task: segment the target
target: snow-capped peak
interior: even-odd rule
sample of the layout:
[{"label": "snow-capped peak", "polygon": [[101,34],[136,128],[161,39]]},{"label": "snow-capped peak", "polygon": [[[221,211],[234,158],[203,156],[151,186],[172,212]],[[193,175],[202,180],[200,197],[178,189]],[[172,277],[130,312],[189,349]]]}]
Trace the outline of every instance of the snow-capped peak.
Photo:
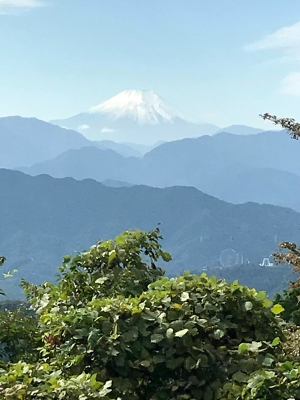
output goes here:
[{"label": "snow-capped peak", "polygon": [[168,102],[159,97],[157,94],[152,91],[140,90],[130,90],[122,92],[110,99],[96,106],[91,108],[89,112],[93,114],[107,114],[112,119],[117,119],[125,117],[128,117],[134,120],[140,124],[157,124],[161,122],[173,122],[173,120],[177,118],[186,119],[180,111],[175,108]]}]

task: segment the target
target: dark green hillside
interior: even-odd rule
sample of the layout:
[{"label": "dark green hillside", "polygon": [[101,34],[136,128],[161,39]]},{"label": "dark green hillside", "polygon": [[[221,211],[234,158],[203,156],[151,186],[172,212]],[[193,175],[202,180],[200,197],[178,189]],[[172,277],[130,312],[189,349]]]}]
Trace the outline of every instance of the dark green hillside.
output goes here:
[{"label": "dark green hillside", "polygon": [[229,247],[234,249],[247,260],[257,263],[277,249],[277,243],[282,240],[300,241],[300,214],[288,209],[273,206],[250,203],[242,205],[232,205],[207,195],[193,188],[185,187],[173,187],[160,189],[143,186],[116,188],[107,187],[91,180],[77,181],[71,178],[57,179],[44,175],[32,177],[19,172],[1,169],[0,176],[1,193],[0,198],[0,253],[8,257],[4,267],[9,270],[15,269],[19,271],[14,278],[2,282],[9,296],[16,296],[15,288],[17,280],[23,277],[34,282],[52,279],[63,255],[69,253],[74,254],[89,247],[98,240],[114,236],[125,228],[149,230],[161,223],[161,231],[165,239],[164,246],[173,256],[174,261],[169,264],[167,273],[175,275],[185,270],[202,270],[203,265],[212,266],[217,265],[220,252]]}]

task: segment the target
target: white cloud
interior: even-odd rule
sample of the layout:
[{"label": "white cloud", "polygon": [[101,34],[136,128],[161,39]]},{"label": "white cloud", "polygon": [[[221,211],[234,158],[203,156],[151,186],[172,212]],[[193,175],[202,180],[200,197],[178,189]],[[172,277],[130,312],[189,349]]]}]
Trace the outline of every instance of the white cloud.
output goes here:
[{"label": "white cloud", "polygon": [[103,133],[110,133],[115,132],[115,130],[110,128],[104,127],[106,128],[104,128],[100,131]]},{"label": "white cloud", "polygon": [[272,33],[265,36],[261,39],[255,42],[244,47],[245,50],[254,51],[258,50],[279,49],[300,49],[300,22],[297,22],[296,24],[279,29]]},{"label": "white cloud", "polygon": [[295,96],[300,96],[300,72],[293,72],[283,79],[281,83],[280,92],[283,94]]},{"label": "white cloud", "polygon": [[251,44],[244,46],[244,50],[249,51],[263,51],[272,50],[277,53],[273,59],[264,62],[263,64],[268,66],[278,64],[290,64],[294,71],[289,73],[281,82],[279,90],[281,94],[296,96],[300,96],[300,72],[297,72],[300,66],[299,62],[300,60],[300,22],[295,23],[295,24],[281,28],[270,34],[266,35],[259,40]]},{"label": "white cloud", "polygon": [[38,0],[0,0],[0,10],[18,9],[27,8],[34,8],[39,7],[43,5],[42,1]]},{"label": "white cloud", "polygon": [[81,130],[86,130],[90,128],[90,126],[88,125],[84,124],[77,127],[79,128],[76,129]]}]

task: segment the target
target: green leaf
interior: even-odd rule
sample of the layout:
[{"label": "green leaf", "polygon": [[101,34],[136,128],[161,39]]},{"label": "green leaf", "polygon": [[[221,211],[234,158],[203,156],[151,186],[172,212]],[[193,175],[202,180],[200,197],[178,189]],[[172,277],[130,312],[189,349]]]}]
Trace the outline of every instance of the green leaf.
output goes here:
[{"label": "green leaf", "polygon": [[262,365],[269,367],[273,364],[274,360],[273,358],[266,356],[263,360]]},{"label": "green leaf", "polygon": [[256,299],[259,301],[261,301],[265,299],[266,297],[266,293],[265,291],[261,291],[256,294]]},{"label": "green leaf", "polygon": [[222,338],[225,334],[225,332],[223,330],[219,329],[218,329],[214,331],[212,336],[216,339],[218,339]]},{"label": "green leaf", "polygon": [[165,262],[168,262],[172,260],[172,259],[171,255],[167,252],[163,251],[161,254],[162,258]]},{"label": "green leaf", "polygon": [[102,277],[98,278],[95,282],[97,284],[102,284],[109,279],[107,278],[109,277]]},{"label": "green leaf", "polygon": [[279,337],[277,337],[272,341],[271,346],[273,346],[274,347],[281,343],[281,341]]},{"label": "green leaf", "polygon": [[241,343],[238,348],[238,353],[240,354],[244,353],[244,352],[249,350],[249,344],[245,343]]},{"label": "green leaf", "polygon": [[253,342],[249,344],[249,351],[254,352],[258,352],[260,348],[262,345],[262,343],[261,342],[257,342],[253,341]]},{"label": "green leaf", "polygon": [[165,359],[164,355],[155,355],[153,358],[153,362],[156,364],[161,363],[165,361]]},{"label": "green leaf", "polygon": [[152,334],[151,337],[151,343],[157,343],[161,342],[164,338],[165,337],[161,334]]},{"label": "green leaf", "polygon": [[148,310],[146,310],[141,314],[142,318],[148,321],[155,321],[156,319],[156,315],[155,313]]},{"label": "green leaf", "polygon": [[250,389],[253,389],[260,386],[261,382],[263,382],[265,380],[265,376],[261,373],[258,374],[254,376],[254,377],[250,379],[247,385]]},{"label": "green leaf", "polygon": [[[206,327],[208,325],[208,321],[206,319],[200,318],[198,321],[198,325],[202,327]],[[202,307],[201,310],[202,312]]]},{"label": "green leaf", "polygon": [[151,363],[149,360],[144,360],[142,361],[141,361],[140,365],[141,365],[147,368],[148,367],[152,364]]},{"label": "green leaf", "polygon": [[176,357],[178,358],[173,358],[167,362],[167,367],[172,370],[174,370],[180,366],[185,362],[185,358],[183,357]]},{"label": "green leaf", "polygon": [[116,252],[117,251],[113,250],[111,251],[110,251],[108,260],[108,264],[112,264],[111,263],[116,257]]},{"label": "green leaf", "polygon": [[69,263],[72,258],[71,255],[65,255],[63,258],[63,263],[65,264]]},{"label": "green leaf", "polygon": [[277,315],[283,312],[284,310],[284,308],[279,304],[275,304],[271,309],[272,313],[276,315]]},{"label": "green leaf", "polygon": [[197,361],[192,357],[190,356],[186,358],[185,363],[185,368],[188,370],[186,371],[190,371],[196,367],[197,363]]},{"label": "green leaf", "polygon": [[168,328],[170,329],[167,329],[166,333],[166,337],[169,339],[173,337],[174,335],[174,330],[172,328]]},{"label": "green leaf", "polygon": [[121,354],[119,354],[115,359],[116,365],[120,367],[123,367],[125,364],[125,355]]},{"label": "green leaf", "polygon": [[182,329],[184,330],[181,330],[175,333],[175,336],[178,337],[182,337],[190,330],[186,329]]},{"label": "green leaf", "polygon": [[267,308],[271,306],[273,303],[272,301],[268,299],[264,299],[263,302],[263,306]]},{"label": "green leaf", "polygon": [[184,292],[181,294],[181,298],[180,298],[182,302],[183,302],[187,301],[190,297],[188,292]]},{"label": "green leaf", "polygon": [[138,333],[134,330],[130,330],[126,332],[124,332],[123,337],[124,342],[126,343],[135,341],[138,335]]},{"label": "green leaf", "polygon": [[241,371],[237,371],[237,372],[233,374],[232,379],[240,383],[247,382],[249,377],[249,376]]},{"label": "green leaf", "polygon": [[47,306],[49,302],[49,296],[46,292],[42,297],[40,301],[40,306],[43,308]]},{"label": "green leaf", "polygon": [[209,280],[209,282],[213,285],[211,286],[215,286],[217,284],[217,280],[216,275],[215,277],[214,275],[210,277]]},{"label": "green leaf", "polygon": [[209,387],[207,387],[204,392],[204,395],[203,400],[213,400],[214,395],[212,389]]}]

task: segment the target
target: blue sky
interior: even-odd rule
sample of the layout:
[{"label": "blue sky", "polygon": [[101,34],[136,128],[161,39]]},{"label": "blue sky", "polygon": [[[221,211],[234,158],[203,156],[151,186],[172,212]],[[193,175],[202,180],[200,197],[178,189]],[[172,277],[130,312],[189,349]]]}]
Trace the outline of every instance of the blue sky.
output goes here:
[{"label": "blue sky", "polygon": [[11,115],[33,116],[46,120],[69,117],[104,101],[123,90],[134,89],[152,89],[194,119],[203,120],[222,126],[234,124],[243,124],[267,128],[267,123],[259,119],[258,114],[266,112],[300,119],[300,0],[290,0],[167,0],[0,0],[0,116]]}]

